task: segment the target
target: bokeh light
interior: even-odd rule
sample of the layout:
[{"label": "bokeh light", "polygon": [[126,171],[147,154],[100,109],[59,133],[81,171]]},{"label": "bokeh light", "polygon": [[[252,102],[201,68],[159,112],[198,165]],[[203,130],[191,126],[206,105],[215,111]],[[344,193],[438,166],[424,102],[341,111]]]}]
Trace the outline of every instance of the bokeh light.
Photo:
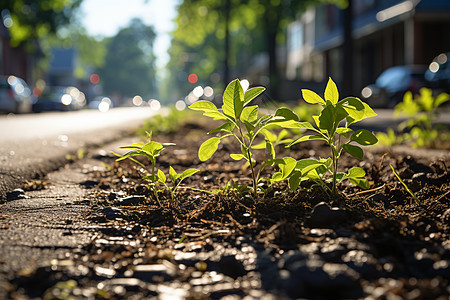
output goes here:
[{"label": "bokeh light", "polygon": [[142,105],[143,101],[143,98],[141,96],[137,95],[133,97],[132,101],[135,106],[138,106]]},{"label": "bokeh light", "polygon": [[195,97],[200,98],[203,94],[203,88],[200,86],[198,86],[194,88],[193,93]]},{"label": "bokeh light", "polygon": [[436,62],[432,62],[429,66],[429,70],[434,73],[436,73],[439,69],[440,68],[438,63]]},{"label": "bokeh light", "polygon": [[72,97],[68,94],[64,94],[61,98],[61,103],[64,105],[70,105],[72,102]]},{"label": "bokeh light", "polygon": [[104,101],[101,101],[98,106],[98,110],[101,112],[105,113],[105,112],[109,111],[110,107],[110,103],[109,105],[108,102]]},{"label": "bokeh light", "polygon": [[212,87],[208,86],[206,86],[203,91],[204,96],[210,98],[208,97],[212,97],[214,93],[214,91]]},{"label": "bokeh light", "polygon": [[150,107],[151,109],[156,111],[160,110],[161,106],[161,104],[158,100],[154,99],[151,99],[149,102]]},{"label": "bokeh light", "polygon": [[90,82],[93,84],[98,84],[100,80],[99,75],[94,73],[94,75],[93,73],[90,77]]},{"label": "bokeh light", "polygon": [[37,97],[41,96],[42,92],[42,91],[39,87],[35,87],[33,90],[33,94],[36,98]]},{"label": "bokeh light", "polygon": [[188,76],[188,81],[193,84],[197,82],[198,80],[198,76],[196,74],[192,73]]},{"label": "bokeh light", "polygon": [[180,111],[184,110],[186,107],[186,103],[182,100],[178,100],[175,104],[175,108]]}]

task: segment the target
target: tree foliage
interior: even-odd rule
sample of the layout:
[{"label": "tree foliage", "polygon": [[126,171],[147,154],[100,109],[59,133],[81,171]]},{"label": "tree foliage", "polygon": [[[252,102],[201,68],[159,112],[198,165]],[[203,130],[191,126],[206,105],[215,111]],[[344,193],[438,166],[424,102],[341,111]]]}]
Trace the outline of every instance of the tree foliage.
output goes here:
[{"label": "tree foliage", "polygon": [[[255,54],[260,53],[266,53],[269,58],[269,63],[267,73],[271,80],[271,92],[276,98],[276,89],[279,79],[276,66],[277,44],[284,41],[284,32],[288,24],[292,21],[309,6],[331,1],[343,7],[347,0],[306,0],[302,1],[282,0],[184,0],[178,8],[178,14],[176,20],[177,27],[173,33],[171,57],[168,67],[172,72],[171,81],[171,86],[176,84],[182,88],[187,88],[186,78],[185,74],[192,72],[198,72],[199,77],[207,81],[212,69],[223,76],[225,67],[223,62],[227,61],[231,70],[231,77],[238,77],[247,75],[248,69]],[[231,45],[228,53],[225,40],[227,25],[230,32]],[[229,5],[229,21],[226,25],[225,11],[227,1]],[[195,57],[195,60],[182,60],[187,57]],[[229,59],[224,58],[228,55]]]},{"label": "tree foliage", "polygon": [[10,42],[11,46],[16,47],[25,44],[28,48],[32,47],[34,41],[50,34],[56,33],[59,27],[69,24],[73,17],[73,12],[81,5],[82,0],[1,0],[0,4],[3,20],[8,19],[8,24],[10,36]]},{"label": "tree foliage", "polygon": [[140,19],[133,19],[127,28],[121,29],[117,35],[109,39],[106,46],[107,52],[104,63],[104,66],[98,69],[104,91],[110,94],[115,93],[119,93],[123,96],[133,96],[138,94],[144,97],[156,97],[157,92],[155,78],[155,57],[153,53],[153,43],[156,36],[153,27],[145,25]]}]

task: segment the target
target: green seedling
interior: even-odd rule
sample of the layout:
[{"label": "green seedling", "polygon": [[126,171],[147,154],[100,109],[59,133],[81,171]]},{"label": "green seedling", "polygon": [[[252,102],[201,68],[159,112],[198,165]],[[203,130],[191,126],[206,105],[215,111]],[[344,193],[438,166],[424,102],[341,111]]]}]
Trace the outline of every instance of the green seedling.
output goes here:
[{"label": "green seedling", "polygon": [[415,195],[411,190],[401,178],[392,165],[390,165],[391,168],[394,174],[400,182],[404,187],[408,193],[412,196],[418,206],[419,202],[420,203],[418,199]]},{"label": "green seedling", "polygon": [[186,170],[180,174],[178,174],[170,165],[169,170],[169,177],[172,183],[171,187],[167,185],[167,178],[162,170],[158,170],[157,176],[158,178],[158,182],[161,182],[166,188],[170,193],[172,201],[173,202],[177,191],[182,181],[187,178],[193,175],[199,171],[200,170],[192,168]]},{"label": "green seedling", "polygon": [[442,138],[442,130],[434,125],[433,122],[439,115],[438,109],[441,105],[450,100],[449,94],[443,93],[434,98],[432,94],[432,90],[426,88],[422,88],[418,97],[414,98],[411,92],[406,92],[403,100],[395,108],[395,115],[405,115],[411,118],[406,121],[401,123],[399,127],[400,130],[410,130],[410,133],[404,135],[405,138],[413,141],[413,146],[418,147],[424,147],[431,146],[440,138]]},{"label": "green seedling", "polygon": [[[296,189],[299,185],[300,181],[307,179],[311,179],[319,183],[323,187],[334,195],[337,194],[336,184],[347,179],[354,184],[364,188],[368,188],[370,183],[364,178],[365,174],[364,170],[358,167],[351,168],[347,173],[338,172],[338,161],[343,151],[359,159],[363,159],[363,149],[354,143],[364,146],[373,145],[379,140],[370,132],[363,129],[355,131],[348,127],[357,122],[377,115],[368,105],[359,99],[354,97],[350,97],[340,100],[338,90],[336,85],[330,77],[325,90],[324,98],[310,90],[302,89],[303,98],[307,103],[314,104],[318,103],[322,105],[322,109],[319,116],[313,116],[315,126],[309,122],[297,122],[291,126],[309,130],[315,133],[302,136],[290,144],[289,147],[304,141],[320,140],[325,142],[329,145],[331,152],[331,157],[326,159],[303,159],[297,162],[293,171],[290,175],[289,182],[291,188]],[[331,174],[331,189],[326,183],[327,179],[326,174]]]},{"label": "green seedling", "polygon": [[[212,103],[208,101],[197,101],[188,108],[193,110],[202,111],[203,115],[224,122],[220,126],[210,131],[208,134],[216,134],[216,136],[210,138],[201,145],[198,152],[199,159],[202,161],[208,160],[217,150],[219,145],[223,139],[230,137],[234,137],[240,145],[241,153],[234,154],[230,154],[231,158],[238,161],[244,159],[248,164],[251,171],[253,190],[255,197],[258,192],[258,183],[261,179],[261,171],[266,167],[275,163],[275,150],[273,142],[274,139],[268,128],[275,125],[281,126],[299,118],[288,109],[282,108],[276,111],[274,115],[266,115],[259,117],[259,109],[257,105],[249,106],[248,104],[266,89],[262,87],[255,87],[244,92],[239,80],[237,78],[226,87],[223,98],[223,104],[220,110]],[[266,154],[266,158],[257,173],[255,169],[256,162],[252,153],[252,149],[254,149],[255,138],[259,135],[265,136],[264,147]],[[218,133],[223,133],[220,137]],[[263,148],[259,146],[257,148]]]},{"label": "green seedling", "polygon": [[146,132],[148,140],[148,143],[140,142],[131,144],[131,145],[119,147],[121,149],[125,149],[132,150],[127,153],[123,155],[121,155],[114,153],[115,155],[120,157],[115,161],[120,161],[128,158],[129,159],[140,166],[147,171],[147,167],[142,163],[132,156],[144,156],[150,161],[151,165],[150,176],[144,176],[143,179],[149,181],[149,185],[155,196],[157,200],[160,204],[158,196],[156,182],[160,181],[159,180],[158,174],[160,170],[156,170],[156,160],[164,149],[175,144],[171,143],[161,143],[152,141],[152,132]]}]

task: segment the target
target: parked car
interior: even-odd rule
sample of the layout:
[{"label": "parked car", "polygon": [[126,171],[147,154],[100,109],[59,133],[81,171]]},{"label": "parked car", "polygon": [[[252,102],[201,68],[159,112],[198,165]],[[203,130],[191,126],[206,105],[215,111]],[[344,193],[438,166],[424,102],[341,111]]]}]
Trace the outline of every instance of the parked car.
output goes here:
[{"label": "parked car", "polygon": [[79,110],[84,106],[86,102],[84,94],[75,87],[46,87],[33,105],[33,112],[52,111],[64,111]]},{"label": "parked car", "polygon": [[397,104],[403,100],[404,95],[408,90],[415,94],[419,93],[420,88],[428,86],[424,75],[427,68],[421,65],[415,65],[413,66],[397,66],[386,69],[376,80],[376,82],[363,88],[361,92],[362,99],[372,107],[383,107],[392,108]]},{"label": "parked car", "polygon": [[440,92],[445,92],[450,93],[450,52],[442,53],[435,57],[431,63],[429,64],[428,68],[425,73],[425,78],[429,83],[431,88]]},{"label": "parked car", "polygon": [[32,94],[31,90],[27,84],[24,80],[15,76],[12,75],[8,76],[0,76],[0,111],[8,113],[14,113],[31,112],[32,102]]}]

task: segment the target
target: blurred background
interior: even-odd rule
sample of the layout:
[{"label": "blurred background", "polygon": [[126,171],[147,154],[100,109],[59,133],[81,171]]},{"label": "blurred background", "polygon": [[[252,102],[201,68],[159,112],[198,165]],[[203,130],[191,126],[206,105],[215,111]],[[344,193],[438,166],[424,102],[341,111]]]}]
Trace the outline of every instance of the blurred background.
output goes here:
[{"label": "blurred background", "polygon": [[200,98],[217,101],[227,83],[237,77],[250,86],[262,85],[269,89],[265,96],[274,101],[295,102],[300,98],[300,88],[322,91],[329,75],[335,80],[343,96],[357,96],[375,107],[393,107],[408,89],[416,94],[421,87],[429,87],[438,93],[444,91],[449,92],[450,74],[448,59],[450,48],[450,0],[409,0],[405,1],[383,0],[175,0],[0,0],[0,110],[6,113],[79,110],[85,108],[107,111],[114,106],[147,106],[174,105],[181,110]]}]

